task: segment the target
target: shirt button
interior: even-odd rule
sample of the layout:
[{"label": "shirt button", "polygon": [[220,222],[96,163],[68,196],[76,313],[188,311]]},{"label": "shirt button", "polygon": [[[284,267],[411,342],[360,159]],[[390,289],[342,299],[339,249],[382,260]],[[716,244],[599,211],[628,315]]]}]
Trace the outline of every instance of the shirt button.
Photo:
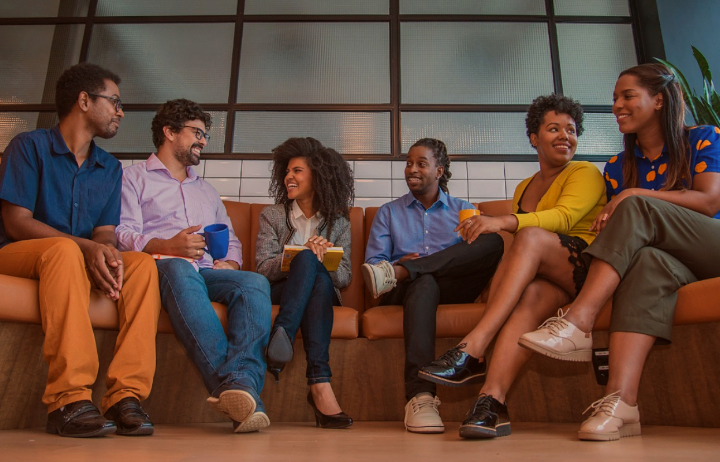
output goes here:
[{"label": "shirt button", "polygon": [[425,230],[425,232],[427,235],[429,231],[427,230]]},{"label": "shirt button", "polygon": [[426,212],[423,214],[426,216],[429,214]]},{"label": "shirt button", "polygon": [[75,205],[73,206],[77,208],[78,207],[78,203],[77,202],[72,205]]},{"label": "shirt button", "polygon": [[429,250],[429,246],[426,246],[425,249],[428,250]]}]

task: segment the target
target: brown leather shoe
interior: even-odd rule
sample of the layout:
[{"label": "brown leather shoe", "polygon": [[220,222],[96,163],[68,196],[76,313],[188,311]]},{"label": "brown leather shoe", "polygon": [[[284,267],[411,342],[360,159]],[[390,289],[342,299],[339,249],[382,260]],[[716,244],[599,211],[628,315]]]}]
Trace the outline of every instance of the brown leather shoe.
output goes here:
[{"label": "brown leather shoe", "polygon": [[114,421],[117,426],[116,434],[127,436],[145,436],[152,435],[154,431],[154,427],[148,416],[142,408],[137,398],[131,397],[127,397],[122,399],[107,410],[105,414],[105,417]]},{"label": "brown leather shoe", "polygon": [[96,407],[88,400],[81,400],[66,405],[48,414],[48,420],[46,428],[46,432],[52,434],[58,434],[65,437],[93,437],[102,436],[114,432],[116,428],[115,423],[104,418]]}]

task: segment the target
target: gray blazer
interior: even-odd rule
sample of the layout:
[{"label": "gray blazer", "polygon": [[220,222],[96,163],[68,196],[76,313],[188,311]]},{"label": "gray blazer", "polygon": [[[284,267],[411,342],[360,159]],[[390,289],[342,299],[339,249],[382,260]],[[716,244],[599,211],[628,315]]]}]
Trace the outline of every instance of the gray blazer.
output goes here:
[{"label": "gray blazer", "polygon": [[[257,272],[263,275],[271,282],[279,281],[287,277],[287,273],[280,272],[283,246],[290,241],[296,230],[292,226],[290,220],[286,213],[284,205],[272,205],[264,208],[259,217],[259,229],[256,247]],[[334,222],[331,237],[327,236],[326,222],[322,220],[316,231],[318,235],[323,236],[335,246],[344,248],[344,254],[337,270],[329,273],[334,285],[336,294],[342,305],[340,289],[347,287],[352,277],[350,260],[351,244],[350,221],[344,217],[340,216]]]}]

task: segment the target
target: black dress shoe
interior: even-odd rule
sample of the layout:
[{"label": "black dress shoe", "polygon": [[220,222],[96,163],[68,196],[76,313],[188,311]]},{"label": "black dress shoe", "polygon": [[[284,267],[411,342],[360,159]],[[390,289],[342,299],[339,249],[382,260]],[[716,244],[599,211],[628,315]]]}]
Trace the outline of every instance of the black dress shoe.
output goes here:
[{"label": "black dress shoe", "polygon": [[48,414],[48,419],[46,429],[47,433],[68,437],[93,437],[102,436],[114,432],[116,428],[115,423],[104,418],[96,407],[88,400],[81,400],[66,405]]},{"label": "black dress shoe", "polygon": [[137,398],[131,397],[127,397],[122,399],[107,410],[105,417],[114,421],[117,426],[116,434],[128,436],[141,436],[152,435],[154,431],[154,427],[148,416],[142,408]]},{"label": "black dress shoe", "polygon": [[507,436],[511,434],[511,426],[506,404],[501,403],[490,395],[481,394],[475,403],[473,409],[468,413],[468,417],[462,424],[459,430],[460,437],[467,438],[492,438],[496,437]]},{"label": "black dress shoe", "polygon": [[288,335],[283,327],[276,327],[272,332],[270,336],[268,346],[266,351],[267,361],[267,369],[275,378],[276,382],[279,382],[279,374],[284,368],[286,364],[292,360],[293,356],[293,346]]},{"label": "black dress shoe", "polygon": [[316,420],[316,427],[332,429],[341,429],[350,427],[353,423],[353,419],[343,412],[332,415],[324,415],[316,406],[311,392],[308,392],[307,399],[308,404],[311,406],[314,412]]},{"label": "black dress shoe", "polygon": [[473,357],[461,350],[467,345],[463,343],[449,350],[438,359],[423,367],[419,372],[419,377],[424,380],[429,381],[443,385],[454,386],[462,386],[475,383],[481,383],[485,381],[486,369],[486,362]]}]

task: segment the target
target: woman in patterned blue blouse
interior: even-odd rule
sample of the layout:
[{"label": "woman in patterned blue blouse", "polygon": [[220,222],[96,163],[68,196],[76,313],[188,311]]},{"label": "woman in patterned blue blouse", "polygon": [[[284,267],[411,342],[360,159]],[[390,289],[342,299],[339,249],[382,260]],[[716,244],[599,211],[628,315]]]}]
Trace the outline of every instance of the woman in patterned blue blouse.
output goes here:
[{"label": "woman in patterned blue blouse", "polygon": [[613,110],[620,130],[624,135],[625,151],[609,160],[605,168],[608,202],[592,225],[599,235],[585,251],[594,257],[583,289],[567,310],[548,320],[537,331],[522,335],[520,345],[554,358],[575,361],[590,361],[592,345],[591,331],[597,315],[609,297],[614,296],[610,332],[610,367],[606,396],[591,405],[592,415],[581,425],[579,439],[607,441],[640,434],[639,411],[636,403],[640,378],[646,358],[655,343],[670,343],[677,291],[682,286],[695,281],[720,276],[720,219],[720,128],[708,126],[686,127],[684,123],[685,109],[679,84],[669,69],[660,64],[645,64],[622,71],[615,87]]}]

